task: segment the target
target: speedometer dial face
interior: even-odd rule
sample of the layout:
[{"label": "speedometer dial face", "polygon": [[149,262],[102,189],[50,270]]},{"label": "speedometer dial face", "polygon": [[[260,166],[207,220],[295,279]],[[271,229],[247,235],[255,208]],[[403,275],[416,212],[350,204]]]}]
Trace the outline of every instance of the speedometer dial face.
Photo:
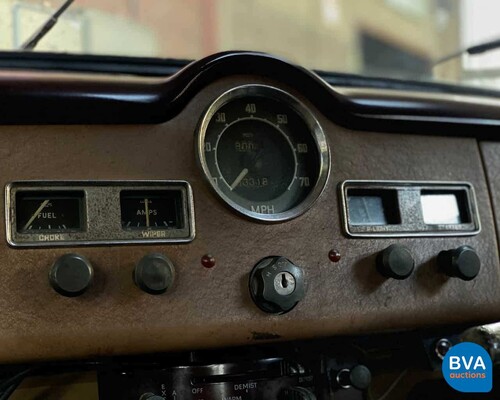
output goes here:
[{"label": "speedometer dial face", "polygon": [[240,212],[252,218],[267,221],[277,221],[290,219],[307,210],[322,191],[328,174],[329,154],[323,133],[319,125],[310,112],[293,97],[282,91],[271,87],[258,85],[249,85],[236,88],[224,94],[212,104],[201,123],[198,140],[198,153],[201,165],[211,185],[228,204]]}]

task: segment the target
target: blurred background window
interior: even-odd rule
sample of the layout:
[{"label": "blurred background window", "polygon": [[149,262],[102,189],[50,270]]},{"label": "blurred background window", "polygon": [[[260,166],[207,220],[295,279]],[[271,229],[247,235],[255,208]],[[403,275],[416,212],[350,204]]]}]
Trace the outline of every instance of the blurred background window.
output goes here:
[{"label": "blurred background window", "polygon": [[[434,61],[467,46],[500,37],[500,2],[495,0],[228,0],[77,0],[62,16],[57,26],[37,45],[36,51],[172,58],[192,60],[223,50],[258,50],[281,56],[308,67],[320,70],[356,73],[372,76],[422,80],[441,80],[500,88],[500,50],[477,56],[462,56],[434,67]],[[63,1],[61,0],[0,0],[0,50],[17,50]]]}]

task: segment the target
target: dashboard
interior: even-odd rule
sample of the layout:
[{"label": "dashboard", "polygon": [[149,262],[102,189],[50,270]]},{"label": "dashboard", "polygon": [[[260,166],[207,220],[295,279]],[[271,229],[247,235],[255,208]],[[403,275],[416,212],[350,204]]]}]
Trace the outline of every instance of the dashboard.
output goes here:
[{"label": "dashboard", "polygon": [[5,188],[4,229],[0,229],[0,308],[0,361],[5,363],[125,355],[282,342],[347,335],[494,322],[500,318],[500,277],[497,232],[500,202],[500,144],[492,137],[500,112],[496,100],[392,93],[331,87],[315,74],[276,58],[257,53],[226,53],[193,63],[168,79],[94,76],[73,73],[3,72],[0,81],[4,110],[1,116],[0,185]]}]

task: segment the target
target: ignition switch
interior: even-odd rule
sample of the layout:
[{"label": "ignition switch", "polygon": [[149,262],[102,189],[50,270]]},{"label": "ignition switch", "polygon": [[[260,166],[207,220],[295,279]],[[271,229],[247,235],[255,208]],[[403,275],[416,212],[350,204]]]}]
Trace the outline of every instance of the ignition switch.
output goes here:
[{"label": "ignition switch", "polygon": [[283,314],[293,309],[304,296],[304,275],[303,270],[284,257],[274,256],[262,259],[253,269],[250,275],[249,287],[252,298],[256,305],[262,310],[268,313],[277,314]]}]

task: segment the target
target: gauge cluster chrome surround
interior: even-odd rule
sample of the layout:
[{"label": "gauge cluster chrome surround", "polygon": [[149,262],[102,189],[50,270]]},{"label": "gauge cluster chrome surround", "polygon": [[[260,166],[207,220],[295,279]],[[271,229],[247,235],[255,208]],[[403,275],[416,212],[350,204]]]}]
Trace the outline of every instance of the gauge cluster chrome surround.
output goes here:
[{"label": "gauge cluster chrome surround", "polygon": [[[252,219],[264,222],[281,222],[293,219],[301,215],[311,208],[323,191],[328,179],[330,168],[330,153],[328,145],[323,129],[311,111],[300,101],[289,93],[269,85],[255,84],[247,84],[230,89],[222,94],[212,102],[204,114],[197,128],[196,147],[196,156],[206,179],[217,195],[229,206],[241,214]],[[307,196],[300,204],[284,212],[268,214],[253,212],[235,202],[223,193],[213,181],[206,160],[204,149],[206,131],[212,118],[220,108],[233,100],[249,96],[269,98],[280,101],[293,110],[301,117],[309,129],[316,145],[319,157],[319,171],[316,183]]]},{"label": "gauge cluster chrome surround", "polygon": [[[140,181],[18,181],[7,184],[5,188],[5,208],[6,240],[12,247],[40,247],[105,245],[171,243],[187,243],[195,239],[194,203],[191,185],[187,181],[167,180],[154,180]],[[29,191],[44,192],[79,191],[84,193],[83,201],[86,211],[83,218],[83,226],[80,231],[72,232],[57,232],[53,234],[46,232],[40,234],[34,233],[18,232],[16,220],[16,193]],[[182,202],[181,211],[183,228],[155,229],[145,229],[125,230],[121,224],[120,192],[124,191],[177,191],[181,193]]]},{"label": "gauge cluster chrome surround", "polygon": [[[339,183],[338,190],[340,199],[341,215],[343,231],[348,237],[355,238],[413,237],[428,237],[473,236],[481,233],[481,222],[474,187],[470,182],[440,181],[416,181],[366,180],[347,180]],[[401,220],[399,224],[373,225],[351,225],[349,214],[348,193],[350,189],[373,190],[389,190],[397,192],[398,212],[401,216]],[[454,224],[439,224],[431,225],[424,223],[419,201],[423,191],[435,191],[437,195],[442,191],[446,192],[463,191],[465,195],[465,204],[470,221]]]}]

